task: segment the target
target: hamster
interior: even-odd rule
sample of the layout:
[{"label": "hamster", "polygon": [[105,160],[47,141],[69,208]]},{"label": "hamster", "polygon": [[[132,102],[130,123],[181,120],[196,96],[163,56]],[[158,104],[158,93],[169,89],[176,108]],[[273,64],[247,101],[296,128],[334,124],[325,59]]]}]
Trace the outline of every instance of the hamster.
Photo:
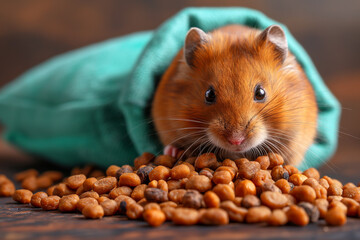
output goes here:
[{"label": "hamster", "polygon": [[181,148],[184,156],[195,156],[205,152],[213,152],[221,159],[235,159],[243,157],[253,160],[259,156],[273,152],[282,155],[286,163],[296,165],[301,162],[307,150],[316,137],[317,119],[318,110],[314,91],[302,68],[288,49],[287,39],[283,30],[279,25],[273,25],[262,31],[241,25],[229,25],[207,33],[198,28],[191,28],[186,35],[184,47],[178,53],[162,77],[156,90],[152,104],[152,116],[157,133],[165,148],[165,153],[175,155]]}]

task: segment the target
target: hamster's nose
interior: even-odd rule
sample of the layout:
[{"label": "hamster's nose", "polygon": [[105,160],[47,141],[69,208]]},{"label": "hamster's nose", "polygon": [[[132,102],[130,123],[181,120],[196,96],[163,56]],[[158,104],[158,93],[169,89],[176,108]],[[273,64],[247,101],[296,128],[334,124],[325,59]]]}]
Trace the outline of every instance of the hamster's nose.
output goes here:
[{"label": "hamster's nose", "polygon": [[241,136],[237,137],[230,137],[227,139],[230,144],[235,145],[240,145],[244,142],[245,138]]}]

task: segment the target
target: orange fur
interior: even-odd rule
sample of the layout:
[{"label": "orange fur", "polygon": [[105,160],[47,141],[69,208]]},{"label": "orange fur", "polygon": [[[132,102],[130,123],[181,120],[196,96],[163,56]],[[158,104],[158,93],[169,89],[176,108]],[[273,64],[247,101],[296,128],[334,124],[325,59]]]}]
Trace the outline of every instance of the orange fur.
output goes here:
[{"label": "orange fur", "polygon": [[[282,155],[287,163],[299,164],[308,148],[312,143],[316,135],[317,105],[312,87],[302,69],[290,53],[282,65],[279,60],[273,45],[259,41],[257,37],[261,31],[238,25],[231,25],[216,30],[211,33],[211,40],[204,44],[195,51],[193,68],[189,67],[183,58],[183,49],[177,55],[163,76],[159,84],[153,101],[152,114],[157,132],[164,145],[173,145],[179,148],[188,149],[186,154],[199,154],[202,147],[217,154],[222,158],[236,158],[245,156],[252,159],[261,154],[272,151]],[[226,137],[237,132],[245,133],[246,138],[241,151],[228,144]],[[266,91],[267,98],[264,103],[254,102],[254,87],[260,83]],[[205,91],[212,85],[216,93],[216,103],[212,105],[206,105],[204,99]]]}]

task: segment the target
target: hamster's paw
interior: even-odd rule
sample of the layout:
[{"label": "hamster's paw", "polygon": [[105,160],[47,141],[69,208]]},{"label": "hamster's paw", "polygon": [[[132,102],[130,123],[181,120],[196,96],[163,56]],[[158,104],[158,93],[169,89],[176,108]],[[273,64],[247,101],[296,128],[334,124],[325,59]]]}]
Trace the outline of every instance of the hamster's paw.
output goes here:
[{"label": "hamster's paw", "polygon": [[181,150],[171,145],[167,145],[166,147],[165,145],[164,151],[164,155],[169,155],[175,158],[177,157],[177,155],[180,151]]}]

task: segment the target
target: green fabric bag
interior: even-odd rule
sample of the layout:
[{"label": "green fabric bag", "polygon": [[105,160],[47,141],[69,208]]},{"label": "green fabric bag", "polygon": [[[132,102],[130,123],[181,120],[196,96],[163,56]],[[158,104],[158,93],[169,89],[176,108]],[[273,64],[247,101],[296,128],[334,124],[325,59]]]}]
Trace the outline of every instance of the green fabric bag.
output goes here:
[{"label": "green fabric bag", "polygon": [[[139,33],[113,39],[58,56],[32,69],[0,91],[0,122],[6,126],[4,139],[28,152],[45,157],[57,163],[68,166],[90,163],[105,167],[111,164],[130,164],[136,156],[145,151],[159,154],[162,148],[151,124],[150,107],[155,88],[161,76],[183,44],[185,36],[190,27],[198,27],[207,31],[229,24],[242,24],[257,28],[264,29],[270,25],[279,23],[254,10],[243,8],[188,8],[181,11],[161,25],[157,30]],[[319,109],[318,140],[310,148],[300,168],[318,166],[329,158],[336,150],[340,107],[338,102],[324,84],[308,55],[286,28],[282,25],[286,33],[290,50],[303,67],[315,90]]]}]

